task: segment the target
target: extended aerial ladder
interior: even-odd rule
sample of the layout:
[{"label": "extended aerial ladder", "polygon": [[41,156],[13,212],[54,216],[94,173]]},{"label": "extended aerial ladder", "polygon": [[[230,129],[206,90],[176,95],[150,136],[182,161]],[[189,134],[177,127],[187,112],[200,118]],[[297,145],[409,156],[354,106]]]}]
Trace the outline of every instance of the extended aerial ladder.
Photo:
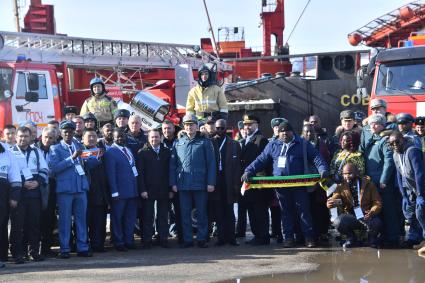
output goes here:
[{"label": "extended aerial ladder", "polygon": [[[44,64],[57,66],[58,73],[62,76],[61,85],[64,105],[80,105],[88,94],[88,80],[94,76],[102,77],[107,87],[120,93],[128,95],[126,102],[129,102],[135,93],[139,92],[147,86],[143,80],[149,80],[153,88],[150,92],[158,98],[165,101],[172,107],[171,112],[179,113],[183,112],[188,91],[193,85],[193,70],[207,63],[216,64],[223,78],[231,73],[232,67],[210,54],[193,45],[147,42],[125,41],[72,37],[60,35],[8,32],[0,31],[0,62],[30,61],[35,64]],[[67,94],[84,91],[86,95],[69,95]],[[157,86],[158,82],[162,83],[163,87]]]}]

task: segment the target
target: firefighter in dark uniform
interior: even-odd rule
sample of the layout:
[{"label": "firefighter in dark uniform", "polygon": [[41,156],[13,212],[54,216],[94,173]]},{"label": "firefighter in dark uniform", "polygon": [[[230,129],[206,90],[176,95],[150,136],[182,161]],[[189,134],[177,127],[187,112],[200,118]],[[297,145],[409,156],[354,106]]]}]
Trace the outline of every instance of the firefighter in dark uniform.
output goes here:
[{"label": "firefighter in dark uniform", "polygon": [[129,124],[130,112],[126,109],[119,109],[115,112],[114,117],[115,123],[115,127],[123,131],[127,136],[126,141],[126,145],[132,152],[135,157],[140,148],[144,145],[137,140],[130,134],[130,130],[128,124]]},{"label": "firefighter in dark uniform", "polygon": [[[246,243],[253,245],[267,245],[270,243],[268,206],[271,199],[273,191],[271,190],[248,190],[242,198],[241,205],[245,204],[247,208],[251,229],[255,237]],[[258,129],[260,119],[253,115],[245,115],[243,118],[244,127],[247,133],[246,138],[240,141],[241,149],[241,166],[243,171],[251,164],[264,149],[268,143],[268,139],[262,135]],[[264,175],[264,172],[261,172],[257,175]],[[244,214],[238,215],[238,216],[243,218]]]},{"label": "firefighter in dark uniform", "polygon": [[415,120],[415,132],[416,136],[420,139],[422,152],[425,159],[425,116],[418,116]]},{"label": "firefighter in dark uniform", "polygon": [[74,106],[66,106],[64,109],[64,120],[68,120],[71,121],[77,114],[77,108]]}]

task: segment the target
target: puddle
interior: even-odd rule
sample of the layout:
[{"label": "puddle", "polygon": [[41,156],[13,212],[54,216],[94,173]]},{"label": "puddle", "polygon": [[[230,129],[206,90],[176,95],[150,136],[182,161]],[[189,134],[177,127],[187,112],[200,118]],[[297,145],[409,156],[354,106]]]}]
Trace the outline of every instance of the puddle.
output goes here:
[{"label": "puddle", "polygon": [[361,249],[352,249],[345,251],[326,252],[321,255],[309,258],[309,263],[316,263],[320,265],[317,270],[305,273],[274,274],[263,276],[234,279],[226,282],[250,283],[265,282],[288,282],[292,283],[303,282],[325,283],[330,282],[342,282],[347,283],[351,282],[362,283],[400,283],[404,282],[413,283],[425,282],[425,260],[417,255],[417,251],[413,250],[376,250],[367,248]]}]

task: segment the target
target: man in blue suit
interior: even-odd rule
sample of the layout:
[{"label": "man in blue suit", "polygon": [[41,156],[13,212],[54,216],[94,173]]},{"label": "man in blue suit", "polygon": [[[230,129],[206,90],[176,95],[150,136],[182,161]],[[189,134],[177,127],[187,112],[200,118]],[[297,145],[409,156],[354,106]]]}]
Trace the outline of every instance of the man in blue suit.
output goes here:
[{"label": "man in blue suit", "polygon": [[75,127],[75,123],[71,121],[66,120],[60,123],[61,133],[63,140],[50,148],[50,160],[49,165],[52,172],[56,178],[57,184],[56,189],[59,212],[59,226],[60,258],[66,259],[70,257],[70,246],[71,224],[72,215],[74,215],[74,220],[76,228],[77,248],[77,255],[83,257],[88,257],[92,256],[88,246],[87,237],[86,212],[87,210],[87,193],[89,186],[80,156],[82,152],[82,145],[74,139]]},{"label": "man in blue suit", "polygon": [[[303,175],[308,173],[309,165],[313,163],[323,179],[328,176],[328,167],[318,152],[311,144],[300,137],[295,135],[292,127],[288,122],[284,122],[279,125],[279,138],[269,143],[264,150],[245,170],[242,181],[248,182],[250,177],[255,175],[255,173],[261,171],[271,162],[273,163],[273,176],[279,176]],[[289,248],[294,246],[294,221],[295,217],[299,217],[303,234],[305,238],[305,243],[307,247],[315,247],[315,242],[312,224],[312,219],[310,209],[308,192],[306,187],[299,187],[297,188],[283,188],[277,189],[278,197],[280,203],[282,215],[283,232],[285,237],[284,247]]]},{"label": "man in blue suit", "polygon": [[135,159],[130,149],[126,147],[127,134],[122,129],[116,128],[113,133],[114,139],[114,143],[106,152],[104,156],[106,170],[112,199],[111,208],[111,218],[113,225],[113,243],[117,251],[124,251],[135,248],[133,235],[137,216],[138,192],[136,179],[138,175],[136,167]]}]

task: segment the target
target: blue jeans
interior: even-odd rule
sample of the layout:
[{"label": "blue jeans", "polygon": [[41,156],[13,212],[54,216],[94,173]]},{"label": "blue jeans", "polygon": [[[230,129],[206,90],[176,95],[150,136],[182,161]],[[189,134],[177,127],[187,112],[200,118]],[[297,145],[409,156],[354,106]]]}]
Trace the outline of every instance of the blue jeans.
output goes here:
[{"label": "blue jeans", "polygon": [[207,240],[208,234],[208,227],[207,206],[208,194],[206,190],[180,190],[179,192],[181,211],[181,216],[183,232],[183,238],[185,243],[190,243],[193,241],[192,232],[192,219],[191,215],[193,203],[191,202],[194,200],[197,213],[197,241],[203,241]]},{"label": "blue jeans", "polygon": [[87,238],[87,226],[86,222],[87,202],[87,196],[85,192],[80,193],[57,193],[57,201],[59,212],[59,234],[60,250],[62,253],[66,252],[70,252],[70,245],[71,225],[72,215],[74,215],[74,220],[76,228],[76,238],[77,252],[83,252],[88,251],[89,248]]},{"label": "blue jeans", "polygon": [[134,245],[134,228],[137,218],[138,198],[131,198],[129,199],[120,199],[112,200],[111,205],[111,218],[113,227],[112,231],[113,235],[113,242],[115,246]]},{"label": "blue jeans", "polygon": [[419,242],[425,238],[425,206],[411,201],[406,197],[403,197],[402,205],[403,213],[405,217],[410,223],[410,227],[407,235],[407,239],[412,241]]},{"label": "blue jeans", "polygon": [[309,196],[306,188],[284,188],[280,189],[277,189],[278,197],[280,204],[282,216],[282,223],[283,233],[286,239],[294,239],[294,221],[298,216],[301,225],[301,229],[305,238],[310,239],[314,237],[311,213],[310,210]]}]

